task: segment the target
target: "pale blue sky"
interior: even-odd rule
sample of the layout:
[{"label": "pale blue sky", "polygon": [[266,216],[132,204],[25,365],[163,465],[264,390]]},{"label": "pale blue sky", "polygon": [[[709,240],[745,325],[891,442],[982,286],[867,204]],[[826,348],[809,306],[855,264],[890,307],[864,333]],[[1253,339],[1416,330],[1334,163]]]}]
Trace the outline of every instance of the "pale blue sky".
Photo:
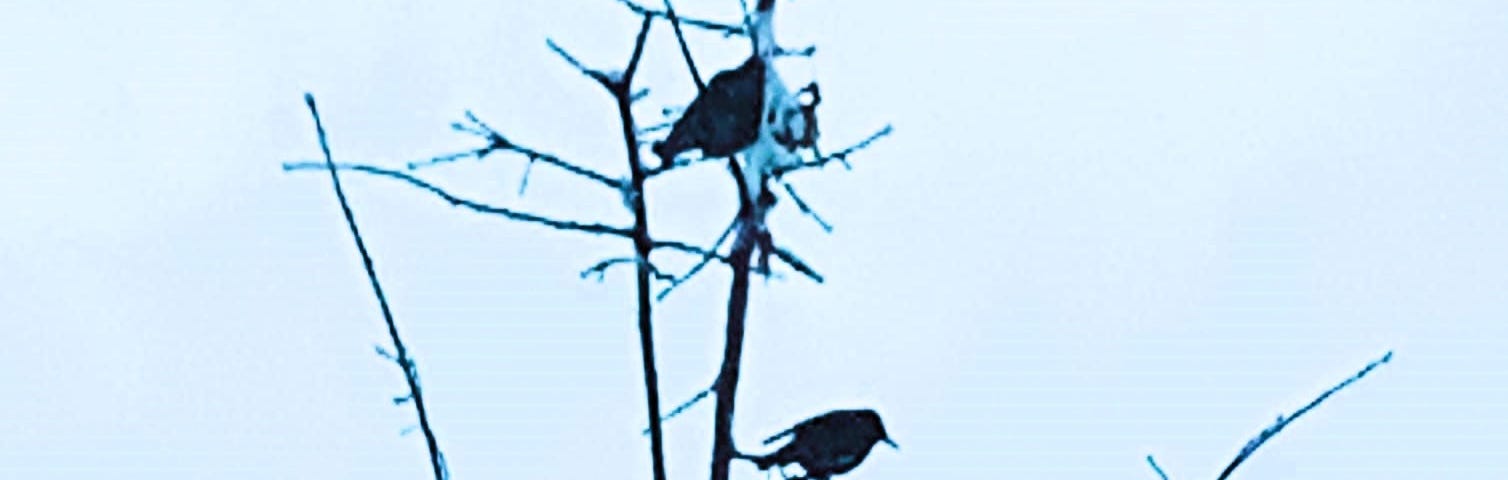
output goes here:
[{"label": "pale blue sky", "polygon": [[[833,407],[877,407],[902,450],[881,449],[847,478],[1154,478],[1141,457],[1153,452],[1176,479],[1212,478],[1252,434],[1390,348],[1396,360],[1293,426],[1241,468],[1238,478],[1484,478],[1508,475],[1508,214],[1508,6],[1496,1],[892,1],[786,0],[779,5],[782,43],[819,46],[816,58],[783,66],[792,83],[821,80],[824,144],[837,148],[892,122],[897,133],[856,158],[854,171],[807,172],[791,179],[837,229],[827,236],[785,202],[772,220],[777,237],[828,276],[823,286],[795,276],[754,286],[735,436],[746,449],[793,422]],[[325,175],[279,171],[281,161],[318,158],[318,147],[300,95],[315,92],[338,160],[389,165],[477,145],[446,128],[469,108],[516,140],[607,172],[623,172],[622,147],[609,97],[551,55],[543,41],[550,36],[591,64],[613,68],[625,60],[638,21],[611,0],[455,2],[8,2],[0,4],[0,366],[0,478],[421,479],[429,474],[420,435],[399,436],[414,414],[388,400],[405,392],[399,371],[370,352],[386,335]],[[576,278],[581,267],[630,251],[628,244],[477,216],[391,181],[348,174],[345,182],[402,328],[420,363],[434,422],[455,478],[650,478],[630,274],[615,270],[603,284]],[[670,405],[708,384],[720,356],[727,272],[713,269],[657,307],[656,326],[664,401]],[[612,194],[541,166],[524,198],[516,196],[522,161],[502,156],[420,172],[460,195],[555,215],[625,224],[631,220]],[[659,181],[649,199],[657,235],[710,242],[735,206],[728,176],[713,166]],[[684,103],[693,92],[668,27],[656,26],[641,75],[654,104]],[[710,452],[710,403],[666,426],[671,478],[703,478]],[[747,43],[696,33],[693,49],[706,71],[736,65]],[[684,1],[686,14],[735,20],[735,0]],[[742,462],[734,478],[765,478]]]}]

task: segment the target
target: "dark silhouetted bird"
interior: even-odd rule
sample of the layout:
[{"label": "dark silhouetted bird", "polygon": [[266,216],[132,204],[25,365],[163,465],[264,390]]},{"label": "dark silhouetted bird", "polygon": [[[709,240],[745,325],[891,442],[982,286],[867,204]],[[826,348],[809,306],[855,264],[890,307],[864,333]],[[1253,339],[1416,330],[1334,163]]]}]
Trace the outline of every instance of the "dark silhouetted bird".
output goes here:
[{"label": "dark silhouetted bird", "polygon": [[707,85],[705,91],[698,95],[674,124],[668,137],[651,148],[666,166],[680,153],[699,149],[704,157],[725,157],[738,153],[756,142],[760,137],[761,118],[764,107],[766,62],[758,56],[752,56],[739,67],[716,74]]},{"label": "dark silhouetted bird", "polygon": [[828,480],[831,476],[849,472],[858,466],[867,456],[876,443],[884,442],[895,448],[900,448],[888,437],[878,413],[870,409],[836,410],[801,422],[790,429],[764,440],[767,445],[787,436],[793,437],[789,442],[773,453],[761,456],[741,455],[751,461],[761,470],[768,470],[771,466],[782,467],[793,463],[800,465],[805,472],[801,478],[811,480]]},{"label": "dark silhouetted bird", "polygon": [[[754,48],[753,54],[737,68],[723,71],[714,76],[673,125],[666,139],[651,148],[665,166],[682,153],[700,149],[702,157],[725,157],[740,153],[746,163],[744,170],[748,187],[762,186],[763,179],[801,161],[795,152],[799,147],[814,147],[816,136],[814,107],[819,100],[815,87],[809,87],[792,96],[773,65],[777,49],[773,36],[773,0],[761,0],[753,14],[750,25]],[[749,200],[756,200],[758,191],[750,191]]]}]

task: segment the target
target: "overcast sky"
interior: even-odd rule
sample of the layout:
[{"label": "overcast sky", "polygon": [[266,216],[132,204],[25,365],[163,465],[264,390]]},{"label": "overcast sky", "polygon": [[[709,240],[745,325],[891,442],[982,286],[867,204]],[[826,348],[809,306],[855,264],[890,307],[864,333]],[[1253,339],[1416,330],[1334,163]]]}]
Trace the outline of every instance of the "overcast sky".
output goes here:
[{"label": "overcast sky", "polygon": [[[836,229],[828,235],[784,201],[770,220],[777,239],[827,276],[821,286],[790,272],[753,290],[735,435],[743,449],[803,418],[837,407],[876,407],[902,450],[879,449],[848,478],[1153,479],[1142,457],[1153,453],[1175,479],[1213,478],[1253,434],[1391,348],[1395,360],[1293,425],[1238,471],[1238,478],[1488,478],[1508,473],[1508,213],[1508,6],[1496,1],[781,1],[777,36],[788,46],[818,45],[816,57],[780,65],[790,84],[821,80],[823,144],[833,150],[892,123],[896,133],[853,159],[854,169],[800,173],[790,179]],[[398,370],[372,353],[387,335],[325,173],[280,171],[281,162],[319,158],[303,92],[316,94],[337,160],[400,167],[408,161],[479,145],[446,127],[470,109],[518,142],[620,176],[624,150],[610,97],[548,52],[551,37],[590,65],[621,69],[639,21],[612,0],[449,2],[258,1],[10,1],[0,4],[0,434],[0,476],[20,478],[422,479],[429,475],[422,435],[399,433],[415,423]],[[352,173],[343,178],[402,330],[420,365],[433,422],[455,478],[650,478],[631,272],[614,269],[601,284],[576,274],[599,259],[631,253],[630,243],[478,216],[395,181]],[[539,165],[520,198],[521,158],[498,156],[416,172],[461,196],[560,217],[628,225],[632,218],[610,191]],[[663,402],[673,404],[708,386],[720,361],[728,272],[714,267],[655,307]],[[705,244],[717,236],[737,205],[728,175],[711,165],[657,180],[649,197],[655,236]],[[639,80],[650,89],[642,121],[658,120],[657,106],[686,104],[694,91],[667,25],[655,25]],[[669,474],[677,480],[707,475],[712,409],[709,401],[666,425]],[[737,65],[748,43],[697,31],[689,40],[705,72]],[[734,0],[681,0],[683,14],[736,22]],[[765,478],[741,461],[735,479]]]}]

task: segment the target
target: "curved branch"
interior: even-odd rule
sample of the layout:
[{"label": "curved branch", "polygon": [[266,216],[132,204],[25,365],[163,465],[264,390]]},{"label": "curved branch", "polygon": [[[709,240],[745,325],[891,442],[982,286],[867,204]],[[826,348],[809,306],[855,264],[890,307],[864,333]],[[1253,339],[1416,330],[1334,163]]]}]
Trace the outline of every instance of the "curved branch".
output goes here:
[{"label": "curved branch", "polygon": [[1284,428],[1300,417],[1318,406],[1332,395],[1361,379],[1376,368],[1390,361],[1393,353],[1389,351],[1383,357],[1368,364],[1357,373],[1324,392],[1305,406],[1295,411],[1292,415],[1285,417],[1280,415],[1274,424],[1265,429],[1247,443],[1229,465],[1222,472],[1216,480],[1226,480],[1234,471],[1241,464],[1254,453],[1258,448],[1281,432]]}]

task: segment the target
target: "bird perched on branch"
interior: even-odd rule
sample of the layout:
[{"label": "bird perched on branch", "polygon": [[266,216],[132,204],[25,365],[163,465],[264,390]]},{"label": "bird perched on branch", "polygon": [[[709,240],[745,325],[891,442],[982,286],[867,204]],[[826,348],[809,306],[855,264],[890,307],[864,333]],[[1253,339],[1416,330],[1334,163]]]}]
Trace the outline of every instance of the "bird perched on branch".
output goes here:
[{"label": "bird perched on branch", "polygon": [[703,157],[716,157],[743,154],[745,165],[743,169],[750,201],[757,201],[765,180],[780,169],[801,162],[796,149],[814,146],[816,137],[815,106],[820,100],[814,83],[792,95],[773,66],[777,50],[773,35],[773,0],[760,0],[750,22],[753,54],[739,66],[716,74],[674,123],[667,138],[653,145],[652,150],[664,165],[669,165],[675,157],[685,152],[700,150]]},{"label": "bird perched on branch", "polygon": [[733,155],[749,147],[758,139],[764,102],[765,62],[757,56],[752,56],[737,68],[720,72],[712,77],[705,90],[698,95],[674,124],[670,133],[665,140],[655,143],[652,149],[666,166],[680,153],[699,149],[704,157],[724,157]]},{"label": "bird perched on branch", "polygon": [[871,409],[836,410],[803,421],[791,428],[765,440],[766,445],[790,435],[792,440],[771,454],[761,456],[745,455],[740,456],[751,461],[761,470],[793,464],[799,464],[806,472],[798,479],[815,480],[828,480],[831,476],[849,472],[858,466],[867,456],[876,443],[885,442],[895,449],[899,448],[889,437],[878,414]]}]

